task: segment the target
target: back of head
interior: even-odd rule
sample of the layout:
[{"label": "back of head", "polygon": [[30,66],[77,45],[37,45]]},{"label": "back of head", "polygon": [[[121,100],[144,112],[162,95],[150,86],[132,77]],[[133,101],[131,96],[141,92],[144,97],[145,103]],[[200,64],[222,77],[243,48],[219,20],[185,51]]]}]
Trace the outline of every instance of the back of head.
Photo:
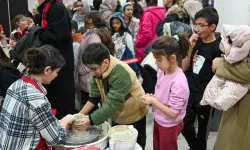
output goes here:
[{"label": "back of head", "polygon": [[96,28],[106,27],[106,24],[104,20],[103,21],[103,17],[101,13],[97,11],[92,11],[88,12],[85,16],[84,21],[86,22],[91,19],[93,24]]},{"label": "back of head", "polygon": [[71,20],[71,24],[72,32],[74,29],[77,33],[78,29],[78,25],[76,21],[75,20]]},{"label": "back of head", "polygon": [[61,68],[65,65],[65,61],[63,57],[62,57],[60,53],[57,49],[50,45],[44,45],[38,48],[31,48],[26,51],[24,57],[24,64],[27,68],[27,73],[30,74],[39,74],[43,73],[45,68],[49,66],[51,67],[51,70],[58,69],[56,68]]},{"label": "back of head", "polygon": [[108,49],[104,44],[100,43],[92,43],[88,45],[84,50],[82,57],[83,64],[88,65],[100,65],[105,59],[109,59],[110,61],[110,54]]},{"label": "back of head", "polygon": [[152,53],[153,51],[154,55],[161,55],[169,57],[171,55],[175,54],[178,62],[179,62],[187,56],[190,45],[187,34],[185,33],[179,33],[179,34],[174,37],[176,38],[169,36],[161,36],[156,39],[153,43],[151,49],[152,47]]},{"label": "back of head", "polygon": [[114,55],[115,51],[114,47],[115,47],[114,43],[113,42],[111,33],[109,29],[105,27],[101,27],[103,28],[99,28],[97,31],[97,33],[100,38],[102,43],[108,48],[111,55]]},{"label": "back of head", "polygon": [[180,21],[188,24],[189,24],[189,17],[187,13],[183,7],[176,5],[174,6],[173,6],[167,11],[166,15],[167,15],[166,17],[171,14],[176,14],[178,16],[179,20],[182,20]]},{"label": "back of head", "polygon": [[204,8],[196,13],[195,16],[194,20],[195,18],[195,20],[199,18],[202,18],[206,20],[209,26],[210,25],[215,24],[217,26],[219,21],[219,17],[218,13],[216,9],[211,7],[207,7],[205,8]]},{"label": "back of head", "polygon": [[158,2],[158,0],[145,0],[147,5],[147,7],[153,6],[157,6]]}]

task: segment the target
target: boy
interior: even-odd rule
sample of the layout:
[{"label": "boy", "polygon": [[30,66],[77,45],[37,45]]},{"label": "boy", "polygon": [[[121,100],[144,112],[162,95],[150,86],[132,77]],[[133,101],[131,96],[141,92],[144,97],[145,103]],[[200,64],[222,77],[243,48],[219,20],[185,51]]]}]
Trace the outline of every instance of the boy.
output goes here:
[{"label": "boy", "polygon": [[100,102],[103,106],[89,115],[89,117],[82,120],[83,124],[77,127],[81,129],[89,126],[90,125],[99,125],[103,123],[111,117],[114,125],[119,125],[117,124],[126,125],[133,125],[138,131],[138,135],[137,142],[144,150],[146,143],[146,117],[148,110],[147,106],[142,102],[142,97],[145,93],[136,76],[135,72],[126,64],[117,59],[110,55],[109,50],[101,43],[93,43],[88,45],[85,49],[83,53],[82,61],[89,69],[94,75],[90,81],[91,89],[89,95],[89,100],[82,109],[79,113],[87,114]]},{"label": "boy", "polygon": [[77,33],[78,31],[78,25],[76,21],[75,20],[71,20],[72,36],[73,40],[73,44],[74,58],[74,66],[76,66],[76,62],[78,51],[80,44],[80,43],[82,39],[82,35],[81,33]]},{"label": "boy", "polygon": [[[186,115],[184,119],[184,128],[182,133],[189,145],[191,150],[206,150],[207,136],[209,129],[208,125],[211,115],[211,106],[201,106],[200,103],[205,89],[207,85],[212,78],[214,74],[212,71],[212,62],[214,58],[221,56],[221,51],[219,48],[219,42],[215,36],[215,31],[218,24],[219,18],[217,11],[213,8],[208,7],[201,10],[195,15],[195,21],[194,30],[196,34],[193,34],[190,40],[191,44],[191,48],[188,57],[183,60],[182,65],[183,69],[186,73],[190,90],[190,95]],[[194,123],[197,116],[199,126],[198,127],[198,135],[196,136],[194,125]]]}]

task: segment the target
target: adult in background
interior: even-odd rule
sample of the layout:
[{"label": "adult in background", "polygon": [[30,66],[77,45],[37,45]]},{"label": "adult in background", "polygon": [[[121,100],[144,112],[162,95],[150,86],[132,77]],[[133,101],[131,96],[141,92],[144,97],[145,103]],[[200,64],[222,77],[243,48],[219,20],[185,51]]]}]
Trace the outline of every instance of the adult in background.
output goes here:
[{"label": "adult in background", "polygon": [[131,2],[133,6],[133,16],[138,19],[140,19],[141,15],[142,15],[144,10],[143,9],[143,8],[140,4],[137,0],[127,0],[127,2]]},{"label": "adult in background", "polygon": [[129,2],[125,3],[122,7],[122,13],[118,12],[117,15],[121,17],[123,19],[126,26],[129,30],[129,31],[131,34],[134,40],[135,40],[135,37],[138,31],[139,25],[140,20],[134,17],[133,16],[133,6],[131,2]]},{"label": "adult in background", "polygon": [[164,19],[164,16],[166,12],[166,8],[157,6],[158,2],[158,0],[146,0],[148,8],[145,8],[143,15],[141,16],[139,29],[137,34],[136,37],[135,45],[136,51],[136,57],[142,58],[144,55],[144,50],[157,36],[155,30],[155,28],[158,22]]},{"label": "adult in background", "polygon": [[74,13],[72,20],[75,20],[76,21],[78,25],[78,29],[81,29],[79,28],[84,27],[84,17],[86,13],[90,11],[90,8],[87,0],[78,0],[76,6],[77,11]]},{"label": "adult in background", "polygon": [[48,92],[47,96],[53,108],[57,109],[56,117],[60,119],[68,114],[74,113],[75,102],[75,96],[74,73],[74,62],[72,41],[71,28],[71,21],[67,11],[64,5],[61,0],[39,0],[39,5],[38,10],[42,16],[42,20],[41,24],[43,28],[39,33],[39,38],[43,44],[50,44],[57,48],[66,61],[66,65],[62,68],[57,78],[52,81],[50,85],[46,86]]},{"label": "adult in background", "polygon": [[116,11],[117,5],[118,5],[117,0],[103,0],[101,5],[100,6],[99,12],[101,12],[104,18],[103,18],[108,28],[109,24],[109,20],[111,16],[115,14],[115,9]]}]

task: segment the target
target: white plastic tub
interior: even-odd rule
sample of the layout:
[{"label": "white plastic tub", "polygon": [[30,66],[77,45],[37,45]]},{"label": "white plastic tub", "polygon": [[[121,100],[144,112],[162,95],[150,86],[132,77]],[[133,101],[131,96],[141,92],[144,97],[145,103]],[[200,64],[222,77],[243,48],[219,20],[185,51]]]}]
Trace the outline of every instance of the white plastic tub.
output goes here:
[{"label": "white plastic tub", "polygon": [[[109,140],[108,136],[108,132],[111,127],[109,123],[108,122],[104,122],[101,126],[102,130],[103,130],[101,134],[100,133],[100,137],[99,140],[93,143],[88,144],[86,145],[94,146],[101,149],[102,150],[108,145]],[[56,146],[55,149],[58,150],[66,150],[70,148],[76,148],[82,146],[80,145],[74,145],[76,146],[68,145],[63,145],[59,146]]]}]

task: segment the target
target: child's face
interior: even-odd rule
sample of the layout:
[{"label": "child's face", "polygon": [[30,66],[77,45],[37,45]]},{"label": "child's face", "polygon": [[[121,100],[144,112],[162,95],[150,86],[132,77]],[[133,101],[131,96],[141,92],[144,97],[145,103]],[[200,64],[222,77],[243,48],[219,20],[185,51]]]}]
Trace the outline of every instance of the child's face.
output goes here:
[{"label": "child's face", "polygon": [[115,18],[112,20],[112,25],[115,31],[115,32],[119,32],[121,27],[121,21],[119,19]]},{"label": "child's face", "polygon": [[127,6],[124,11],[124,15],[128,17],[132,17],[133,11],[133,7],[131,6]]},{"label": "child's face", "polygon": [[215,24],[209,25],[207,21],[205,21],[207,20],[203,18],[199,18],[195,20],[194,31],[197,35],[198,34],[201,39],[205,39],[211,35],[213,32],[214,34],[215,28],[216,30],[216,26]]},{"label": "child's face", "polygon": [[154,55],[154,56],[156,60],[155,64],[156,62],[156,64],[159,68],[160,69],[164,71],[168,70],[171,66],[171,62],[168,60],[166,56],[161,55],[157,56],[159,55]]},{"label": "child's face", "polygon": [[9,42],[10,48],[15,48],[16,45],[16,41],[12,39],[11,38]]},{"label": "child's face", "polygon": [[53,70],[51,70],[51,67],[46,67],[44,71],[43,84],[50,84],[51,82],[52,81],[57,77],[59,72],[61,69],[62,68],[57,68]]},{"label": "child's face", "polygon": [[22,18],[21,18],[17,24],[21,30],[23,30],[27,28],[28,28],[28,23],[24,17]]}]

